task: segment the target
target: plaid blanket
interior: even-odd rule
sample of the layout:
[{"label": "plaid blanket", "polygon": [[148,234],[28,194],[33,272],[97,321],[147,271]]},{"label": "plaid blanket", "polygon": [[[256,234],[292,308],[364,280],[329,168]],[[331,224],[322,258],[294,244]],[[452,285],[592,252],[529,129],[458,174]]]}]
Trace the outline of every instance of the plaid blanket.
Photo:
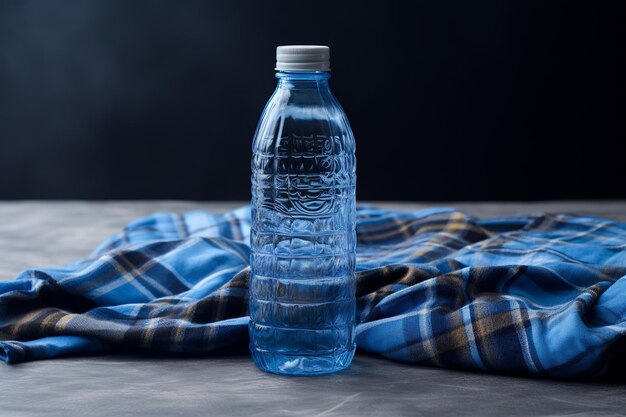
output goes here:
[{"label": "plaid blanket", "polygon": [[[432,209],[413,212],[399,212],[359,206],[357,220],[357,347],[400,361],[446,367],[558,377],[602,377],[623,367],[626,348],[626,225],[605,219],[562,215],[525,215],[479,220],[452,209]],[[156,214],[134,222],[105,242],[88,258],[59,268],[25,270],[15,281],[0,282],[0,358],[11,363],[69,355],[120,351],[203,352],[247,350],[247,315],[249,207],[221,215],[198,212],[182,214]]]}]

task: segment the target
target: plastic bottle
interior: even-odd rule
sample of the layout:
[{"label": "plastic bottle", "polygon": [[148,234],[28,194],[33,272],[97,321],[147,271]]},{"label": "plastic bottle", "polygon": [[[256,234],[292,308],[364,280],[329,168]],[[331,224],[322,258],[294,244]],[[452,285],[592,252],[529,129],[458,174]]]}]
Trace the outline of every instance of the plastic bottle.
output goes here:
[{"label": "plastic bottle", "polygon": [[281,46],[277,48],[277,88],[267,104],[258,124],[253,144],[252,171],[252,196],[251,273],[249,307],[251,320],[249,329],[251,357],[260,369],[274,373],[303,375],[331,373],[348,367],[354,355],[355,297],[355,144],[352,132],[344,112],[329,88],[330,68],[328,46]]}]

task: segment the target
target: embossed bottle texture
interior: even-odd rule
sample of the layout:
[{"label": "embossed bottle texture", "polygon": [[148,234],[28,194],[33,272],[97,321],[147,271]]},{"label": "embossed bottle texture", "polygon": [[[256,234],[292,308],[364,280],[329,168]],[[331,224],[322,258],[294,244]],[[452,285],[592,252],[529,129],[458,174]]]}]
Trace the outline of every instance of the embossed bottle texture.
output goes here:
[{"label": "embossed bottle texture", "polygon": [[252,169],[252,208],[250,308],[250,347],[254,361],[262,369],[273,372],[292,374],[309,374],[333,372],[348,367],[354,354],[355,288],[355,155],[354,138],[344,113],[328,87],[328,73],[298,73],[278,72],[278,88],[267,105],[258,127],[253,146]]}]

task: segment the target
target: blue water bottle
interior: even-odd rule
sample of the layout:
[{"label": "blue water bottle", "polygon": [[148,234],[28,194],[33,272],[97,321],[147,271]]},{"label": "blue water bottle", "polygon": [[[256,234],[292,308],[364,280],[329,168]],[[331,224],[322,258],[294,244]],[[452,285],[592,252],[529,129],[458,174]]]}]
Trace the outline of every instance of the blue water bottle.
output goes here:
[{"label": "blue water bottle", "polygon": [[298,45],[277,47],[277,88],[268,102],[258,124],[253,143],[252,170],[252,196],[251,271],[249,299],[250,325],[250,348],[253,360],[260,369],[279,374],[309,375],[336,372],[349,366],[354,355],[355,297],[355,141],[344,111],[330,90],[328,81],[330,77],[329,48],[325,46]]}]

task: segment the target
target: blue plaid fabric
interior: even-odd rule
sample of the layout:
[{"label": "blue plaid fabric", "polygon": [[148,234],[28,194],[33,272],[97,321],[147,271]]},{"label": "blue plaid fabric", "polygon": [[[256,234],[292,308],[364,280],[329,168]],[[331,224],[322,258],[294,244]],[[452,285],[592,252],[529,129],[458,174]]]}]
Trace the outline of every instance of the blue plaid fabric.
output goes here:
[{"label": "blue plaid fabric", "polygon": [[[413,212],[399,212],[359,206],[357,218],[357,271],[358,323],[356,337],[358,347],[399,361],[446,367],[558,377],[603,377],[620,369],[623,373],[626,348],[626,225],[605,219],[562,215],[525,215],[479,220],[452,209],[432,209]],[[206,353],[247,349],[247,315],[249,207],[220,216],[198,211],[184,214],[157,214],[136,221],[102,244],[89,258],[59,268],[26,270],[13,282],[0,282],[0,358],[10,363],[76,354],[139,351]]]}]

